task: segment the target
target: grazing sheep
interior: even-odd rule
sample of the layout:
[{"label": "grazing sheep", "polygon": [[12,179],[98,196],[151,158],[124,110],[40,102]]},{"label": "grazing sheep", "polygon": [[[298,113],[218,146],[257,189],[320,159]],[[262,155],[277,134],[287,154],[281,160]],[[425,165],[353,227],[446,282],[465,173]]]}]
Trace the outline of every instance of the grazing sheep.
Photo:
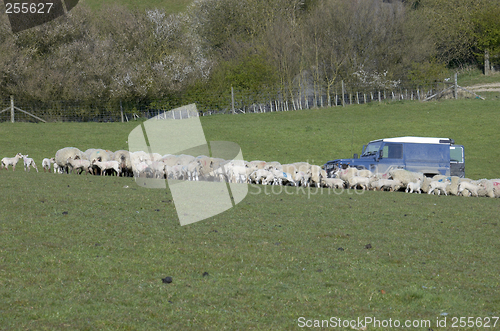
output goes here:
[{"label": "grazing sheep", "polygon": [[[475,195],[477,198],[478,196],[478,192],[480,188],[480,186],[472,183],[470,182],[464,181],[459,183],[458,194],[460,194],[466,196]],[[462,191],[467,190],[467,195],[464,195]]]},{"label": "grazing sheep", "polygon": [[436,189],[439,196],[441,191],[442,192],[447,196],[447,188],[449,187],[450,183],[451,182],[445,181],[436,181],[432,180],[429,186],[428,194],[434,194],[434,192]]},{"label": "grazing sheep", "polygon": [[120,166],[120,172],[122,176],[133,176],[131,159],[129,151],[123,150],[119,150],[114,153],[112,158],[111,159],[111,160],[119,162]]},{"label": "grazing sheep", "polygon": [[50,173],[51,169],[51,164],[54,164],[55,162],[55,158],[44,158],[42,161],[42,166],[44,170],[44,172],[49,171]]},{"label": "grazing sheep", "polygon": [[399,180],[389,179],[380,179],[375,181],[371,182],[371,187],[375,190],[385,190],[387,189],[392,192],[393,191],[397,191],[401,188],[402,184]]},{"label": "grazing sheep", "polygon": [[392,179],[397,180],[399,180],[403,186],[407,186],[410,182],[415,182],[419,180],[423,181],[424,174],[419,172],[414,172],[403,169],[395,169],[390,171],[389,170],[389,175]]},{"label": "grazing sheep", "polygon": [[37,167],[33,159],[28,157],[28,155],[23,155],[24,167],[25,172],[27,168],[28,172],[30,171],[30,166],[36,169],[37,173],[38,171]]},{"label": "grazing sheep", "polygon": [[367,169],[360,169],[359,171],[358,169],[357,176],[364,177],[372,177],[374,175],[373,172]]},{"label": "grazing sheep", "polygon": [[23,157],[24,156],[20,153],[17,153],[15,157],[11,158],[7,158],[7,157],[2,158],[1,163],[2,168],[4,167],[7,171],[9,165],[12,165],[13,171],[15,171],[15,167],[19,160],[19,159]]},{"label": "grazing sheep", "polygon": [[344,182],[342,179],[338,178],[330,178],[322,177],[321,180],[321,185],[325,186],[325,187],[334,189],[335,188],[343,188],[345,183]]},{"label": "grazing sheep", "polygon": [[349,179],[357,175],[358,171],[358,169],[356,168],[350,167],[345,169],[341,169],[339,168],[335,173],[335,177],[338,178],[339,178],[346,182],[349,182]]},{"label": "grazing sheep", "polygon": [[83,154],[78,148],[72,147],[66,147],[57,151],[55,155],[55,159],[56,163],[63,173],[68,173],[69,171],[69,167],[67,163],[68,158],[70,158],[70,157],[74,160],[79,159],[83,159]]},{"label": "grazing sheep", "polygon": [[250,174],[249,178],[253,184],[261,184],[266,185],[263,181],[270,175],[272,175],[272,173],[266,170],[262,169],[258,169]]},{"label": "grazing sheep", "polygon": [[120,173],[120,167],[118,162],[116,161],[111,161],[101,162],[94,159],[91,164],[97,166],[100,170],[101,176],[103,176],[104,175],[106,170],[114,170],[116,173],[118,177]]},{"label": "grazing sheep", "polygon": [[[323,178],[322,173],[323,171],[320,166],[315,165],[311,165],[310,168],[310,182],[311,186],[316,185],[316,187],[320,187],[321,183],[321,179]],[[323,177],[326,177],[326,173],[325,171],[325,176]]]},{"label": "grazing sheep", "polygon": [[288,173],[281,171],[274,171],[273,173],[275,177],[275,182],[276,182],[280,185],[286,185],[297,186],[298,184],[293,180],[293,176],[289,173]]},{"label": "grazing sheep", "polygon": [[350,189],[358,187],[360,187],[364,190],[367,190],[370,184],[369,178],[365,177],[357,176],[353,176],[352,178],[351,176],[348,182],[348,185]]},{"label": "grazing sheep", "polygon": [[71,174],[74,171],[79,170],[81,171],[77,174],[80,174],[84,172],[86,173],[90,173],[91,168],[91,164],[89,160],[79,159],[75,160],[71,157],[67,158],[68,169]]},{"label": "grazing sheep", "polygon": [[421,183],[422,181],[420,179],[415,182],[411,182],[407,184],[407,187],[405,191],[406,193],[410,193],[417,192],[420,194],[421,194]]}]

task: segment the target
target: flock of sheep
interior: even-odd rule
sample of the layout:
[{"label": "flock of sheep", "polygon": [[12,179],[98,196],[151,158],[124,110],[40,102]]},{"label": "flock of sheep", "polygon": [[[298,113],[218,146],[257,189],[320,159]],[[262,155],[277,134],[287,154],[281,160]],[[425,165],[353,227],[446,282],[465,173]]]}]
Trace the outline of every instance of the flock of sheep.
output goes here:
[{"label": "flock of sheep", "polygon": [[[52,163],[54,173],[88,173],[96,175],[108,175],[198,181],[224,181],[232,183],[244,183],[268,185],[315,186],[315,187],[383,190],[394,191],[404,190],[408,193],[419,193],[472,196],[500,197],[500,179],[486,179],[476,180],[438,175],[430,178],[422,174],[401,169],[392,170],[387,173],[373,173],[368,170],[359,170],[355,168],[338,169],[333,178],[328,178],[326,171],[322,167],[304,162],[289,164],[281,164],[277,162],[229,160],[204,156],[176,155],[162,155],[155,153],[121,151],[113,152],[101,149],[90,149],[83,152],[74,147],[67,147],[57,151],[55,157],[43,159],[42,164],[44,171],[50,171]],[[1,169],[12,166],[13,170],[20,159],[24,160],[24,170],[30,171],[30,166],[38,170],[32,158],[18,153],[15,157],[1,159]]]}]

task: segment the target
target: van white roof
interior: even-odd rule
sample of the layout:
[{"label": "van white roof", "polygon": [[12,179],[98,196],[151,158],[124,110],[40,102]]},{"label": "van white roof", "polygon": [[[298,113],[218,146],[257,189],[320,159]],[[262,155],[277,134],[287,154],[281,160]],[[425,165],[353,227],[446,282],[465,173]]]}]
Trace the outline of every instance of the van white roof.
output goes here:
[{"label": "van white roof", "polygon": [[407,136],[405,137],[400,137],[390,138],[380,139],[372,141],[371,142],[381,141],[388,142],[414,143],[438,144],[449,144],[447,145],[454,144],[454,143],[453,139],[447,138],[422,137]]}]

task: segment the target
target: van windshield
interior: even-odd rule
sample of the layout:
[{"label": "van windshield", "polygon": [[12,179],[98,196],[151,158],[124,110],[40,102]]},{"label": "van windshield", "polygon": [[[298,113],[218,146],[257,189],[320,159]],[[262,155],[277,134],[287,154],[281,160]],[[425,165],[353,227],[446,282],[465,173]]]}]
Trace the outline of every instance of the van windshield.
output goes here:
[{"label": "van windshield", "polygon": [[378,141],[380,142],[373,142],[368,144],[365,151],[361,156],[367,156],[376,155],[376,154],[380,148],[382,141]]}]

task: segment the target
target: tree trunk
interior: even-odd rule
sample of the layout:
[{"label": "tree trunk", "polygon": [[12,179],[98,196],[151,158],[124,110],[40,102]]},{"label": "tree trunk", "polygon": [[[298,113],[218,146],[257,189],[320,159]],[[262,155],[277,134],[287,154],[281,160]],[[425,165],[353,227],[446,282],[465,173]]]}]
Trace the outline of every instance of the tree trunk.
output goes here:
[{"label": "tree trunk", "polygon": [[484,58],[484,75],[486,76],[490,75],[490,67],[489,54],[489,50],[487,49],[485,49]]}]

